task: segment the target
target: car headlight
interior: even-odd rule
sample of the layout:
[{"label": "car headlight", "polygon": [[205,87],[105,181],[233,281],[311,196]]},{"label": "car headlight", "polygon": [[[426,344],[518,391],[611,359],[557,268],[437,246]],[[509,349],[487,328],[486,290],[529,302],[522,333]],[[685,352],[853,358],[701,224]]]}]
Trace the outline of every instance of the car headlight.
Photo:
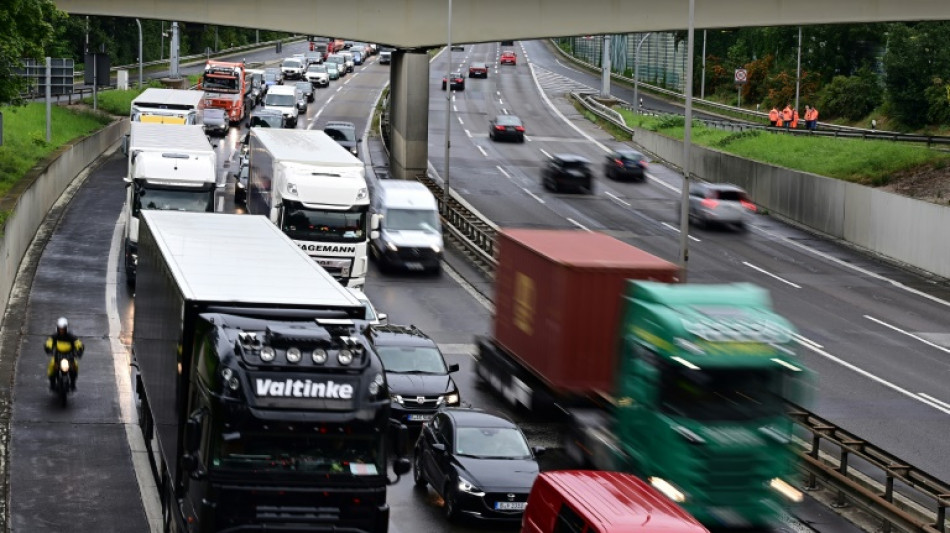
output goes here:
[{"label": "car headlight", "polygon": [[386,247],[390,250],[394,252],[397,252],[398,250],[398,246],[391,242],[386,242]]},{"label": "car headlight", "polygon": [[350,152],[355,155],[357,155],[358,150],[356,146],[350,148]]},{"label": "car headlight", "polygon": [[441,253],[442,249],[441,246],[437,245],[432,245],[431,248],[436,254]]},{"label": "car headlight", "polygon": [[401,405],[405,402],[404,401],[402,396],[397,394],[392,394],[391,396],[391,400],[396,403]]},{"label": "car headlight", "polygon": [[459,491],[467,493],[476,496],[484,496],[485,492],[483,491],[471,482],[459,476],[458,481],[458,487]]},{"label": "car headlight", "polygon": [[458,391],[452,393],[445,396],[444,399],[445,404],[450,405],[458,405],[460,402],[460,397]]},{"label": "car headlight", "polygon": [[68,359],[64,357],[64,358],[60,360],[60,370],[63,372],[69,372],[70,368],[70,364]]}]

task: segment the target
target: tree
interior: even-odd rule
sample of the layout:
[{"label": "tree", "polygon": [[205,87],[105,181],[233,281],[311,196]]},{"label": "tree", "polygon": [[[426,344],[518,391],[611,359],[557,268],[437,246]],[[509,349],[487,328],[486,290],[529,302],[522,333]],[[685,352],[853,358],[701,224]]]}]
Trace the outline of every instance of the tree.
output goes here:
[{"label": "tree", "polygon": [[16,69],[22,66],[22,58],[41,58],[47,55],[55,36],[54,28],[65,18],[65,14],[57,10],[52,0],[4,0],[0,5],[0,27],[4,28],[4,37],[0,41],[0,105],[21,103],[20,95],[25,86],[24,80],[15,74]]},{"label": "tree", "polygon": [[934,94],[931,88],[931,98],[928,98],[927,90],[932,86],[935,78],[947,79],[950,74],[950,51],[944,45],[950,38],[950,22],[924,22],[916,24],[895,24],[890,27],[887,53],[884,58],[886,73],[885,81],[888,100],[899,121],[908,126],[916,128],[925,124],[929,118],[939,115],[930,112],[930,105]]},{"label": "tree", "polygon": [[832,116],[841,116],[853,121],[862,119],[880,104],[882,100],[883,92],[876,75],[867,68],[863,68],[853,76],[837,76],[819,92],[819,107],[823,112]]}]

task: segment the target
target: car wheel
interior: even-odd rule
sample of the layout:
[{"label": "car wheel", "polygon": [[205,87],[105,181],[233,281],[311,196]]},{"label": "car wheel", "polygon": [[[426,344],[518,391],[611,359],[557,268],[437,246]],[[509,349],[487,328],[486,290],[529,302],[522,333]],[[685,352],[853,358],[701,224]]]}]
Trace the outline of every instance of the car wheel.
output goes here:
[{"label": "car wheel", "polygon": [[451,483],[447,483],[443,492],[444,507],[443,507],[446,518],[451,522],[457,522],[460,516],[460,513],[458,507],[457,494]]},{"label": "car wheel", "polygon": [[550,182],[546,176],[543,176],[541,180],[542,185],[545,190],[551,190]]},{"label": "car wheel", "polygon": [[588,179],[583,189],[587,194],[594,194],[594,184],[592,180],[593,179]]},{"label": "car wheel", "polygon": [[522,135],[518,138],[518,142],[520,143],[524,143],[525,142],[525,138],[524,135]]},{"label": "car wheel", "polygon": [[443,82],[442,86],[442,90],[446,90],[446,83]]},{"label": "car wheel", "polygon": [[413,476],[414,486],[417,488],[422,489],[427,486],[427,482],[424,477],[422,473],[422,462],[421,457],[418,451],[414,452],[413,467]]}]

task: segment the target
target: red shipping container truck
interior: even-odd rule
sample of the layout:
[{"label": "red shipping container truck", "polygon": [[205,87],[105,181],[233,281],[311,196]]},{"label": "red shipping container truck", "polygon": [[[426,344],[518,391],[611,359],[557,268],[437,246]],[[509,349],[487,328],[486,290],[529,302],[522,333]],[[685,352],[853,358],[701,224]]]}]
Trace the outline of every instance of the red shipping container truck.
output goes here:
[{"label": "red shipping container truck", "polygon": [[[565,230],[503,229],[496,237],[497,266],[495,276],[493,339],[481,342],[492,342],[507,353],[559,395],[587,396],[593,391],[610,392],[615,385],[617,328],[620,320],[621,300],[618,295],[622,294],[627,279],[679,282],[680,267],[609,236],[593,232]],[[514,382],[511,393],[517,397],[524,386]]]}]

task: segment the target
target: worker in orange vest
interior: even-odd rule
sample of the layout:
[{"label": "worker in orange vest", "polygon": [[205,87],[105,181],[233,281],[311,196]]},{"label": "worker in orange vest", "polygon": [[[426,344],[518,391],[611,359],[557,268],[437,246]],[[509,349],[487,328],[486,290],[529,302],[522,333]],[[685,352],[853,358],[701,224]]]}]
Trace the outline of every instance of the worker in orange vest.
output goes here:
[{"label": "worker in orange vest", "polygon": [[793,116],[792,110],[789,103],[782,111],[782,120],[786,129],[790,127]]},{"label": "worker in orange vest", "polygon": [[769,113],[769,118],[770,126],[774,127],[779,119],[779,113],[776,107],[773,106],[773,107]]},{"label": "worker in orange vest", "polygon": [[792,130],[793,129],[797,129],[799,120],[799,113],[797,109],[797,108],[793,110],[793,117],[791,125]]},{"label": "worker in orange vest", "polygon": [[818,111],[816,107],[811,107],[811,113],[810,124],[806,124],[812,132],[816,129],[818,117]]}]

